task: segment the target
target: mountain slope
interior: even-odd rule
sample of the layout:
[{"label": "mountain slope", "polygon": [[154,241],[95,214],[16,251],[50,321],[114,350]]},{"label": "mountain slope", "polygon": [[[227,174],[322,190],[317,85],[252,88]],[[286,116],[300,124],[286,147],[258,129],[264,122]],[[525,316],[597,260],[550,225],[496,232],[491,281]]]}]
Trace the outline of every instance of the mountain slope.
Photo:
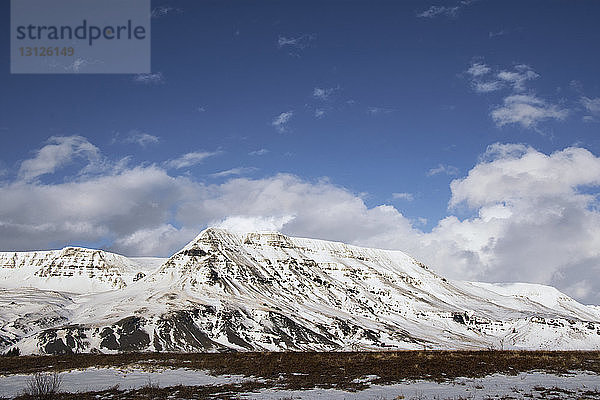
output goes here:
[{"label": "mountain slope", "polygon": [[207,229],[153,272],[116,290],[70,297],[67,323],[57,320],[55,326],[26,334],[4,347],[16,346],[24,353],[56,353],[76,351],[133,351],[317,350],[457,348],[600,349],[600,314],[597,308],[581,305],[551,287],[521,284],[513,286],[451,281],[437,275],[415,259],[401,252],[361,248],[333,242],[288,237],[278,233],[256,233],[238,234],[216,229]]},{"label": "mountain slope", "polygon": [[47,290],[56,290],[75,293],[88,293],[119,289],[123,288],[146,275],[150,266],[156,265],[154,258],[147,261],[143,258],[129,259],[120,255],[103,251],[76,247],[66,247],[60,250],[56,250],[29,252],[0,252],[0,286],[7,288],[29,287]]}]

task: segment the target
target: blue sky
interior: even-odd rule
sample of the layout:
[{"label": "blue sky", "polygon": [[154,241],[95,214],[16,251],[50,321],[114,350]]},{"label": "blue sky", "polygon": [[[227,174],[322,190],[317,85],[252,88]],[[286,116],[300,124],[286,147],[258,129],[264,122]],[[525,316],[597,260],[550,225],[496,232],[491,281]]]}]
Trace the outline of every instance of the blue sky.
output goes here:
[{"label": "blue sky", "polygon": [[[4,207],[0,206],[0,250],[20,250],[76,244],[101,247],[134,255],[169,255],[210,223],[266,224],[287,233],[406,250],[428,261],[441,272],[463,279],[508,280],[525,267],[544,271],[518,274],[515,279],[556,285],[579,299],[600,302],[599,282],[587,277],[599,271],[598,230],[580,224],[597,219],[598,157],[600,153],[600,56],[598,52],[600,3],[592,1],[478,1],[326,2],[152,1],[152,73],[144,75],[10,75],[8,34],[1,37],[0,130],[4,144],[0,164]],[[532,266],[548,248],[513,244],[512,230],[523,232],[551,231],[557,226],[571,229],[542,240],[554,248],[572,234],[575,244],[561,253],[566,258],[547,267]],[[475,192],[498,177],[487,174],[491,168],[502,176],[503,192],[482,201]],[[547,215],[558,212],[561,218],[540,225],[541,217],[529,222],[520,213],[547,203]],[[120,193],[91,205],[90,193],[106,184]],[[503,224],[494,228],[482,215],[501,206],[511,214],[496,215]],[[508,177],[530,176],[535,181],[516,194]],[[332,215],[323,218],[304,207],[314,202]],[[9,26],[8,2],[1,3],[2,26]],[[141,194],[129,173],[149,182]],[[60,196],[85,199],[65,207]],[[558,175],[540,177],[531,171],[554,170]],[[34,208],[37,221],[23,218]],[[581,168],[590,176],[579,180]],[[475,179],[482,170],[486,182]],[[521,254],[517,261],[505,254]],[[110,210],[121,206],[123,215]],[[574,248],[581,259],[573,261]]]}]

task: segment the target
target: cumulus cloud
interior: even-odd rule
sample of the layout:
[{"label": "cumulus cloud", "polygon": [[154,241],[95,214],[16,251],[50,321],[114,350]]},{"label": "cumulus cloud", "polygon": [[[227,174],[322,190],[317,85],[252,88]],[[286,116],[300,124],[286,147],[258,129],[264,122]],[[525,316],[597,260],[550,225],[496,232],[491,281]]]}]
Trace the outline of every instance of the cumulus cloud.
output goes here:
[{"label": "cumulus cloud", "polygon": [[183,155],[175,159],[170,160],[164,163],[167,168],[179,169],[186,168],[202,163],[206,159],[213,156],[220,154],[220,152],[196,151],[198,152],[190,152]]},{"label": "cumulus cloud", "polygon": [[600,267],[600,216],[597,197],[589,192],[591,187],[596,194],[600,183],[600,159],[584,148],[569,148],[547,155],[527,146],[495,144],[489,147],[481,161],[465,177],[452,182],[450,207],[464,204],[476,212],[476,216],[462,221],[452,215],[442,220],[431,233],[423,237],[423,249],[431,249],[422,257],[439,266],[441,271],[453,275],[457,273],[463,278],[506,281],[513,280],[554,284],[565,291],[584,277],[594,287],[588,291],[587,301],[600,302],[600,283],[595,275]]},{"label": "cumulus cloud", "polygon": [[2,244],[5,249],[34,249],[53,247],[57,245],[63,246],[73,241],[82,242],[106,239],[111,240],[126,236],[139,229],[148,229],[163,222],[169,215],[169,209],[177,199],[181,199],[184,192],[186,179],[170,177],[164,170],[155,166],[136,166],[116,173],[112,172],[57,184],[44,184],[37,182],[16,181],[0,185],[0,196],[3,200],[0,205],[0,234]]},{"label": "cumulus cloud", "polygon": [[293,116],[294,115],[293,111],[289,110],[291,111],[283,112],[277,116],[272,120],[271,125],[276,128],[275,129],[281,133],[283,133],[287,131],[288,130],[287,125],[290,120]]},{"label": "cumulus cloud", "polygon": [[494,106],[489,114],[498,127],[515,124],[527,129],[537,129],[539,122],[553,120],[563,121],[569,114],[569,109],[551,103],[537,96],[532,89],[525,93],[527,82],[540,77],[529,65],[521,64],[515,65],[512,70],[503,70],[495,71],[487,65],[481,62],[475,62],[465,71],[470,80],[470,84],[475,92],[484,94],[499,91],[506,88],[510,92],[503,98],[503,104]]},{"label": "cumulus cloud", "polygon": [[48,139],[47,144],[37,151],[34,158],[25,160],[21,163],[18,176],[27,181],[35,179],[43,175],[54,173],[59,168],[64,166],[72,162],[76,159],[81,159],[85,161],[89,169],[92,165],[100,163],[100,154],[99,149],[82,136],[56,136]]},{"label": "cumulus cloud", "polygon": [[562,108],[557,105],[550,104],[534,95],[526,95],[521,94],[507,96],[503,101],[503,105],[499,106],[492,110],[491,115],[495,123],[499,126],[503,126],[509,124],[517,124],[525,128],[535,128],[539,122],[553,119],[556,120],[564,120],[568,115],[568,109]]},{"label": "cumulus cloud", "polygon": [[383,233],[398,232],[410,237],[409,232],[413,231],[409,221],[393,207],[386,205],[368,208],[361,197],[344,188],[334,185],[327,181],[309,182],[291,174],[279,174],[274,176],[260,179],[235,178],[218,185],[207,186],[203,200],[187,203],[180,208],[178,214],[181,220],[198,223],[209,221],[219,221],[228,216],[236,216],[268,218],[274,216],[278,217],[294,215],[294,219],[286,223],[281,229],[286,233],[307,237],[326,238],[350,242],[356,242],[361,239],[374,238]]},{"label": "cumulus cloud", "polygon": [[141,228],[117,238],[109,248],[131,256],[160,255],[170,255],[177,249],[181,248],[183,243],[188,242],[191,238],[196,236],[199,228],[184,227],[179,229],[168,223],[164,223],[154,227],[145,228]]},{"label": "cumulus cloud", "polygon": [[[214,224],[240,230],[279,230],[292,235],[342,241],[358,245],[403,250],[429,264],[437,271],[451,278],[491,281],[520,281],[552,284],[583,301],[600,304],[600,207],[597,199],[600,182],[600,158],[583,148],[573,147],[547,154],[522,144],[496,144],[489,147],[467,174],[452,181],[448,215],[437,223],[429,233],[421,231],[395,207],[385,204],[367,206],[362,196],[327,180],[309,181],[290,174],[279,174],[258,179],[235,177],[213,184],[202,183],[186,175],[175,175],[163,165],[138,165],[107,169],[96,175],[79,175],[79,179],[52,184],[21,178],[0,183],[0,241],[4,250],[40,249],[63,246],[70,243],[109,243],[112,250],[131,255],[168,255],[180,248],[203,228]],[[471,210],[470,217],[463,218],[453,214],[458,207]],[[397,193],[394,198],[409,199],[408,193]]]},{"label": "cumulus cloud", "polygon": [[211,223],[211,225],[215,227],[228,230],[234,232],[246,233],[247,232],[268,232],[281,231],[285,225],[294,219],[294,215],[283,215],[285,216],[273,217],[275,216],[268,217],[252,216],[254,217],[244,216],[230,216],[221,221]]},{"label": "cumulus cloud", "polygon": [[570,148],[554,153],[549,156],[539,152],[531,147],[520,144],[495,144],[489,146],[480,163],[468,173],[466,178],[453,181],[451,185],[452,192],[451,207],[463,201],[471,207],[481,207],[502,202],[513,204],[524,198],[528,199],[554,197],[580,198],[586,201],[590,200],[589,195],[579,194],[577,189],[585,185],[600,186],[600,163],[597,157],[584,148]]},{"label": "cumulus cloud", "polygon": [[0,237],[4,250],[21,250],[60,247],[73,242],[81,243],[110,242],[109,249],[131,255],[168,255],[184,245],[202,228],[210,224],[224,221],[233,216],[250,221],[284,221],[279,224],[286,233],[310,237],[328,238],[352,242],[392,231],[408,233],[412,230],[410,222],[391,206],[367,207],[359,195],[325,181],[309,182],[290,174],[280,174],[262,179],[234,178],[219,184],[208,185],[185,176],[175,176],[159,165],[139,165],[111,171],[99,176],[87,176],[83,179],[57,184],[45,184],[20,180],[0,184]]}]

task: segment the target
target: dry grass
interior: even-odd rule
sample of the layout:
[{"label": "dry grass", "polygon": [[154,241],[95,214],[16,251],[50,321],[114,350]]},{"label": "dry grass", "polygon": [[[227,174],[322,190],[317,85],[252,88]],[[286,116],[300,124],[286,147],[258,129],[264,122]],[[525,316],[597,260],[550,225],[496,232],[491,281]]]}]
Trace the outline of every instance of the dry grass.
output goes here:
[{"label": "dry grass", "polygon": [[[481,377],[495,373],[514,374],[535,370],[561,374],[576,370],[600,373],[600,352],[487,351],[399,351],[395,352],[310,352],[193,354],[167,353],[133,353],[110,355],[86,354],[66,356],[30,356],[2,358],[0,374],[48,372],[91,367],[120,367],[135,366],[149,369],[185,367],[189,369],[206,370],[213,374],[231,374],[260,377],[264,382],[246,382],[242,384],[207,387],[192,387],[160,388],[152,385],[133,391],[113,391],[119,399],[163,398],[176,392],[179,398],[206,398],[219,393],[219,398],[228,398],[238,393],[276,386],[283,389],[332,388],[351,390],[360,390],[371,384],[391,384],[410,379],[422,379],[442,381],[460,377]],[[367,375],[378,375],[376,379],[368,383],[357,383],[353,381]],[[79,393],[77,397],[65,394],[60,399],[88,398]]]}]

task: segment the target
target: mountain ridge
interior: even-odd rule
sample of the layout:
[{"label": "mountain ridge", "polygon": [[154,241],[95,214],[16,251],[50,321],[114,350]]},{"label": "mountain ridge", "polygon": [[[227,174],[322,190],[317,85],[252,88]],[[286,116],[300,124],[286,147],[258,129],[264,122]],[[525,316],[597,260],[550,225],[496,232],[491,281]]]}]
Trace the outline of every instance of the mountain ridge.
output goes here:
[{"label": "mountain ridge", "polygon": [[[39,288],[37,296],[59,304],[50,310],[61,317],[25,332],[5,321],[0,333],[0,352],[15,347],[23,354],[44,353],[143,351],[236,351],[421,349],[425,348],[464,349],[512,348],[521,349],[600,349],[600,309],[582,305],[551,287],[527,284],[499,285],[449,280],[438,275],[416,259],[400,251],[372,249],[315,239],[289,237],[278,232],[256,232],[238,233],[209,227],[153,271],[118,288],[69,296],[67,305],[53,300],[57,295]],[[18,293],[23,288],[14,287],[0,292],[0,301]],[[132,267],[125,262],[123,269]]]}]

